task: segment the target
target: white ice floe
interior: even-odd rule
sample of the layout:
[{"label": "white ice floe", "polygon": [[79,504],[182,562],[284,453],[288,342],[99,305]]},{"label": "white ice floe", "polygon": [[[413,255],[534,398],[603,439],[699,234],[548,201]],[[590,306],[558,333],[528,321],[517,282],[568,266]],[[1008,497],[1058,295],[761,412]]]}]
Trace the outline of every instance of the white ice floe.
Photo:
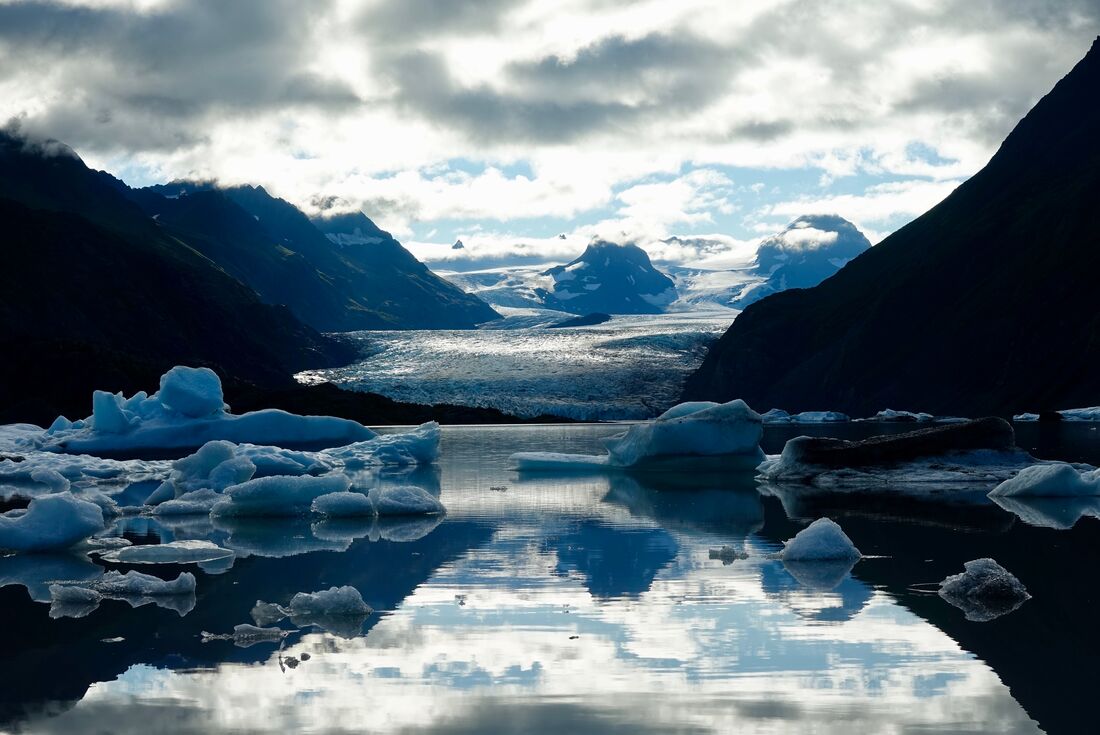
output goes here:
[{"label": "white ice floe", "polygon": [[366,494],[352,491],[345,491],[326,494],[315,499],[312,504],[312,511],[333,518],[339,518],[370,517],[376,514],[373,504]]},{"label": "white ice floe", "polygon": [[844,423],[850,421],[850,417],[843,413],[835,411],[806,411],[795,414],[790,417],[792,423]]},{"label": "white ice floe", "polygon": [[869,420],[875,421],[894,422],[932,422],[935,418],[932,414],[920,412],[901,411],[889,409],[886,409],[879,412]]},{"label": "white ice floe", "polygon": [[133,571],[124,574],[111,570],[97,579],[82,581],[60,581],[50,586],[51,617],[83,617],[96,609],[100,600],[107,599],[124,601],[132,607],[139,607],[146,604],[155,604],[160,607],[174,610],[182,617],[194,608],[196,584],[195,576],[185,571],[173,580],[163,580],[157,577]]},{"label": "white ice floe", "polygon": [[439,451],[440,425],[433,421],[421,425],[409,431],[401,433],[379,435],[369,440],[321,451],[319,455],[348,469],[359,469],[371,466],[406,466],[430,464],[437,460]]},{"label": "white ice floe", "polygon": [[0,549],[27,552],[40,552],[69,548],[104,529],[103,511],[94,503],[76,498],[71,493],[63,492],[33,498],[25,512],[0,514]]},{"label": "white ice floe", "polygon": [[209,562],[233,557],[235,552],[205,540],[181,540],[161,544],[129,546],[110,551],[100,556],[103,560],[116,563],[137,564],[180,564]]},{"label": "white ice floe", "polygon": [[275,476],[259,478],[226,488],[223,500],[215,505],[211,511],[215,516],[294,516],[308,513],[314,500],[326,494],[348,491],[351,481],[345,474],[336,473],[319,477],[309,476]]},{"label": "white ice floe", "polygon": [[260,643],[273,642],[280,642],[289,632],[276,627],[261,627],[249,624],[240,624],[235,626],[231,634],[213,634],[205,631],[201,631],[201,639],[204,643],[217,640],[226,640],[233,641],[236,646],[244,648]]},{"label": "white ice floe", "polygon": [[355,587],[343,586],[311,593],[296,593],[285,607],[274,603],[257,601],[251,613],[255,622],[261,626],[272,625],[287,617],[298,627],[315,626],[345,637],[352,637],[360,633],[363,623],[373,610],[362,598],[361,594]]},{"label": "white ice floe", "polygon": [[[1056,412],[1060,416],[1062,420],[1074,422],[1100,422],[1100,406],[1094,407],[1061,410]],[[1035,413],[1024,413],[1013,416],[1013,420],[1017,422],[1032,422],[1040,420],[1039,414]]]},{"label": "white ice floe", "polygon": [[383,516],[433,515],[445,513],[445,509],[440,500],[422,488],[409,485],[383,486],[372,488],[369,492],[369,499],[372,504],[377,515]]},{"label": "white ice floe", "polygon": [[45,467],[41,467],[31,471],[30,478],[33,482],[46,485],[50,492],[63,492],[69,490],[71,485],[71,481],[56,469]]},{"label": "white ice floe", "polygon": [[1081,470],[1070,464],[1059,462],[1051,462],[1023,468],[1016,476],[1002,482],[989,493],[991,497],[1066,497],[1095,496],[1100,495],[1100,470],[1090,468]]},{"label": "white ice floe", "polygon": [[1023,584],[1014,576],[992,559],[983,558],[964,563],[965,572],[948,577],[941,583],[939,595],[953,605],[963,610],[967,619],[976,622],[985,622],[1013,611],[1031,597]]},{"label": "white ice floe", "polygon": [[738,457],[754,465],[764,457],[759,447],[763,424],[761,416],[739,399],[723,404],[700,402],[681,404],[670,409],[653,421],[633,425],[624,433],[606,440],[607,456],[602,456],[533,452],[513,454],[511,458],[518,470],[578,469],[635,467],[683,457]]},{"label": "white ice floe", "polygon": [[35,441],[38,449],[73,454],[89,454],[165,451],[199,447],[214,440],[292,447],[338,446],[374,438],[376,434],[359,423],[341,418],[321,416],[300,416],[276,409],[267,409],[240,415],[231,414],[226,409],[218,376],[206,368],[190,368],[178,366],[161,377],[161,391],[151,396],[140,392],[131,397],[99,391],[94,392],[92,416],[67,428],[63,424],[41,434]]},{"label": "white ice floe", "polygon": [[160,517],[171,516],[201,515],[208,514],[220,502],[224,501],[224,496],[212,489],[202,489],[183,494],[177,498],[158,503],[153,509],[153,514]]},{"label": "white ice floe", "polygon": [[798,562],[821,561],[853,561],[861,558],[861,554],[837,523],[828,518],[820,518],[798,533],[791,539],[785,542],[783,551],[778,555],[785,561]]}]

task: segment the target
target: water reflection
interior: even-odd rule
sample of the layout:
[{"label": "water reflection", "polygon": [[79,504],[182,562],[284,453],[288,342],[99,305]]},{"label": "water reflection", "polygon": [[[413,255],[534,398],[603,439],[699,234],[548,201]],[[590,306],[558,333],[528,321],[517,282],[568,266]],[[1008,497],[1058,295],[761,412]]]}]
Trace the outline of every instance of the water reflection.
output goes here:
[{"label": "water reflection", "polygon": [[[1100,562],[1093,519],[1040,528],[989,502],[801,495],[793,490],[759,494],[751,475],[610,474],[573,478],[520,476],[508,469],[507,455],[518,450],[591,451],[615,426],[446,430],[441,467],[416,479],[437,490],[448,510],[447,516],[412,520],[121,519],[114,531],[136,540],[204,538],[238,552],[232,568],[201,569],[195,608],[181,619],[172,611],[105,601],[99,611],[80,619],[50,620],[45,581],[101,574],[102,566],[82,557],[0,557],[0,607],[11,620],[8,664],[0,672],[0,725],[36,732],[128,731],[225,732],[826,732],[1080,732],[1088,721],[1065,702],[1085,702],[1097,683],[1091,663],[1100,647],[1093,629],[1091,587],[1078,581]],[[271,623],[291,632],[285,640],[240,648],[225,640],[201,644],[201,630],[223,632],[249,622],[258,599],[285,604],[296,592],[354,585],[376,613],[352,624],[287,619]],[[1034,600],[1008,616],[977,625],[938,597],[913,592],[913,583],[938,581],[979,556],[993,556],[1025,582]],[[811,519],[828,514],[869,557],[854,566],[784,564],[773,554]],[[709,553],[725,545],[744,553],[729,564]],[[172,578],[183,568],[169,565],[156,574]]]}]

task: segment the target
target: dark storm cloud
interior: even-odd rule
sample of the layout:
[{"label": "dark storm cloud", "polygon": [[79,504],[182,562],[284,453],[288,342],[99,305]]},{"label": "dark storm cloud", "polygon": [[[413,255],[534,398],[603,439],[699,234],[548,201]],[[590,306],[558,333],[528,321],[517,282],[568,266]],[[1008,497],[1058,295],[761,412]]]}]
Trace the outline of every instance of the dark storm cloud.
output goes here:
[{"label": "dark storm cloud", "polygon": [[313,19],[327,8],[327,3],[299,3],[286,0],[194,0],[143,14],[109,8],[83,8],[40,2],[0,5],[0,53],[25,73],[38,69],[61,78],[70,94],[27,123],[78,145],[133,150],[171,149],[200,142],[205,136],[204,122],[209,115],[239,114],[302,106],[341,110],[359,103],[353,92],[343,85],[301,70],[308,61]]}]

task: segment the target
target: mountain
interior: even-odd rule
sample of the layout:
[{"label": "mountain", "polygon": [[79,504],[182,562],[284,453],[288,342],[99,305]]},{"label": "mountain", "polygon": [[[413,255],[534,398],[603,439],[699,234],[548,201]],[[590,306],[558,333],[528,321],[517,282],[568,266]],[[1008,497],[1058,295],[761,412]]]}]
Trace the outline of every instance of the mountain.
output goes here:
[{"label": "mountain", "polygon": [[468,328],[500,318],[499,314],[477,296],[468,293],[431,271],[387,232],[380,229],[361,212],[314,218],[313,223],[337,249],[340,254],[360,275],[357,280],[369,295],[369,304],[378,312],[386,315],[389,322],[402,328],[451,329]]},{"label": "mountain", "polygon": [[[679,298],[674,309],[719,307],[742,309],[766,296],[791,288],[806,288],[814,286],[834,274],[848,262],[870,247],[870,243],[854,224],[837,215],[812,214],[799,217],[782,231],[762,240],[754,256],[742,262],[725,263],[725,267],[686,265],[667,266],[666,270],[675,281]],[[709,240],[670,238],[664,243],[702,245],[707,250],[714,250],[719,244]]]},{"label": "mountain", "polygon": [[0,306],[0,340],[9,345],[8,358],[0,362],[0,407],[4,417],[44,418],[61,411],[87,410],[88,397],[95,388],[121,389],[135,384],[154,385],[160,372],[177,363],[210,365],[226,376],[266,384],[285,383],[296,370],[341,363],[354,357],[350,349],[302,324],[286,308],[267,305],[251,290],[183,241],[167,233],[123,193],[125,186],[105,173],[89,170],[73,151],[55,142],[38,145],[6,133],[0,135],[0,220],[3,224],[4,291]]},{"label": "mountain", "polygon": [[543,295],[547,307],[578,314],[598,312],[613,314],[634,314],[659,313],[677,298],[675,285],[671,279],[654,267],[645,251],[633,244],[620,244],[604,241],[594,241],[578,258],[563,266],[555,266],[542,273],[552,279],[551,289]]},{"label": "mountain", "polygon": [[685,398],[723,400],[739,396],[758,408],[780,406],[788,410],[828,408],[863,415],[885,407],[973,415],[1100,404],[1100,301],[1096,297],[1096,274],[1100,272],[1100,94],[1100,38],[1084,59],[1017,125],[988,164],[937,206],[863,254],[815,288],[788,290],[753,304],[740,315],[685,386]]},{"label": "mountain", "polygon": [[837,215],[805,215],[797,219],[779,233],[760,242],[750,273],[764,280],[743,290],[732,305],[742,309],[766,296],[792,288],[811,288],[831,276],[850,261],[872,246],[854,224]]},{"label": "mountain", "polygon": [[159,222],[201,242],[200,251],[253,288],[268,302],[285,304],[301,319],[321,331],[350,331],[366,329],[470,328],[500,316],[488,305],[431,272],[392,237],[359,212],[311,220],[302,211],[258,186],[219,188],[208,182],[178,182],[146,188],[131,195]]}]

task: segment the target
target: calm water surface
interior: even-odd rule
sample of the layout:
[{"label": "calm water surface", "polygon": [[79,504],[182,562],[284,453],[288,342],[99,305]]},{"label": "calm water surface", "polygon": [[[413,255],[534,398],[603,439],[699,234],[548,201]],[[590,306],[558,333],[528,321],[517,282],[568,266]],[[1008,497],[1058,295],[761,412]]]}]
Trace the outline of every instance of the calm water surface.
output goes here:
[{"label": "calm water surface", "polygon": [[[981,498],[938,500],[760,495],[751,475],[520,476],[508,469],[507,455],[522,450],[594,451],[615,426],[447,428],[439,467],[378,481],[414,482],[439,493],[449,512],[444,520],[386,524],[258,522],[216,526],[204,517],[164,525],[142,517],[121,522],[117,531],[136,543],[205,537],[239,551],[232,567],[128,566],[167,577],[189,568],[200,578],[193,610],[109,602],[84,618],[50,619],[48,605],[36,602],[45,580],[94,573],[93,562],[77,557],[0,557],[0,613],[5,635],[0,674],[0,730],[26,732],[728,733],[1095,733],[1091,709],[1097,686],[1096,577],[1100,562],[1097,519],[1070,507],[1038,508],[1028,522]],[[225,632],[246,621],[256,599],[284,603],[295,593],[352,584],[375,610],[359,630],[303,629],[276,643],[240,648],[229,641],[201,642],[200,631]],[[1013,613],[986,623],[968,622],[961,611],[912,585],[938,581],[982,556],[992,556],[1022,579],[1034,597]],[[853,568],[789,569],[771,556],[785,540],[820,514],[835,518],[867,556]],[[1096,431],[1046,440],[1046,451],[1096,452]],[[748,555],[726,564],[708,553],[726,544]],[[782,444],[783,431],[769,429],[766,450]]]}]

